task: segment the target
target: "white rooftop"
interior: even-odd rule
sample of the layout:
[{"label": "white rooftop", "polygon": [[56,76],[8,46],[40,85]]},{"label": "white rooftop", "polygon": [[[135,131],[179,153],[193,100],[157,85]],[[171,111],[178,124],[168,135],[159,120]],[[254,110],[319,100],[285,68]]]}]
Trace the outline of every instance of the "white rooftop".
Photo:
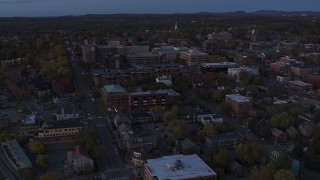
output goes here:
[{"label": "white rooftop", "polygon": [[35,124],[36,122],[36,115],[34,114],[30,115],[27,115],[22,121],[22,123],[28,125]]},{"label": "white rooftop", "polygon": [[156,178],[158,179],[166,179],[175,180],[204,177],[213,176],[217,175],[216,174],[206,163],[195,154],[191,155],[180,155],[164,156],[160,158],[156,159],[150,159],[146,161],[146,165],[150,171],[152,176],[158,177]]},{"label": "white rooftop", "polygon": [[231,95],[226,95],[227,97],[234,100],[234,101],[241,102],[247,102],[250,100],[246,97],[238,94],[229,94]]}]

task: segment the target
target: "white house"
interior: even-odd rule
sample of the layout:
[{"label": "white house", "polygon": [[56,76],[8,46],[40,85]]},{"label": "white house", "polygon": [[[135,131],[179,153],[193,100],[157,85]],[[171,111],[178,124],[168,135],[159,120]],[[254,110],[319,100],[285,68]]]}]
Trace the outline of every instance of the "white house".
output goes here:
[{"label": "white house", "polygon": [[198,122],[200,122],[204,125],[211,123],[223,123],[223,117],[219,116],[217,116],[217,115],[213,113],[214,114],[205,114],[199,115],[197,116]]},{"label": "white house", "polygon": [[67,161],[72,167],[75,172],[90,172],[94,170],[94,160],[89,156],[84,148],[79,145],[77,145],[73,151],[68,151],[67,156]]},{"label": "white house", "polygon": [[160,75],[162,76],[158,76],[156,79],[156,83],[163,83],[167,86],[172,86],[172,79],[170,75]]}]

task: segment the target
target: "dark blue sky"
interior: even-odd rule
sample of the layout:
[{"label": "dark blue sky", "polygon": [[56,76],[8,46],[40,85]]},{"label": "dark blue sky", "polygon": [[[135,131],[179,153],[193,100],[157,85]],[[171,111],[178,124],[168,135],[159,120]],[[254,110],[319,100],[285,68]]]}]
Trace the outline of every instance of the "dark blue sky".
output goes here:
[{"label": "dark blue sky", "polygon": [[217,12],[236,11],[241,10],[245,11],[268,10],[277,10],[292,11],[301,10],[320,11],[320,0],[0,0],[0,16],[53,16],[68,15],[97,14],[131,13],[190,13],[207,11],[205,12]]}]

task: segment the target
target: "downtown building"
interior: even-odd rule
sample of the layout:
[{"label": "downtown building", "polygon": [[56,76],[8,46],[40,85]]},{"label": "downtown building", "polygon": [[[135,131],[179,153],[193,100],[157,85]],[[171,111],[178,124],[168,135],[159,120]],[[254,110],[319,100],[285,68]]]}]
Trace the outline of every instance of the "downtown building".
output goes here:
[{"label": "downtown building", "polygon": [[101,90],[101,97],[105,107],[110,108],[123,110],[124,109],[134,110],[135,109],[148,109],[149,107],[156,106],[160,106],[165,107],[168,103],[170,99],[170,97],[168,91],[164,90],[151,91],[137,92],[126,92],[126,91],[122,86],[118,85],[105,85]]}]

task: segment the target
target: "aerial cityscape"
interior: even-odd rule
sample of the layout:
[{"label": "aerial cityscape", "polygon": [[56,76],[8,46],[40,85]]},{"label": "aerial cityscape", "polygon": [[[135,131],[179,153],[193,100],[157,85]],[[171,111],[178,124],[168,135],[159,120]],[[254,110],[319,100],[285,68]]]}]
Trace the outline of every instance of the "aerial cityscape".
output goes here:
[{"label": "aerial cityscape", "polygon": [[235,179],[254,180],[320,180],[320,15],[319,2],[314,0],[300,1],[293,0],[252,2],[247,0],[237,2],[210,0],[181,2],[177,0],[156,2],[152,0],[122,1],[78,0],[55,1],[25,0],[0,0],[0,180],[56,180],[60,179],[139,180],[231,180]]}]

